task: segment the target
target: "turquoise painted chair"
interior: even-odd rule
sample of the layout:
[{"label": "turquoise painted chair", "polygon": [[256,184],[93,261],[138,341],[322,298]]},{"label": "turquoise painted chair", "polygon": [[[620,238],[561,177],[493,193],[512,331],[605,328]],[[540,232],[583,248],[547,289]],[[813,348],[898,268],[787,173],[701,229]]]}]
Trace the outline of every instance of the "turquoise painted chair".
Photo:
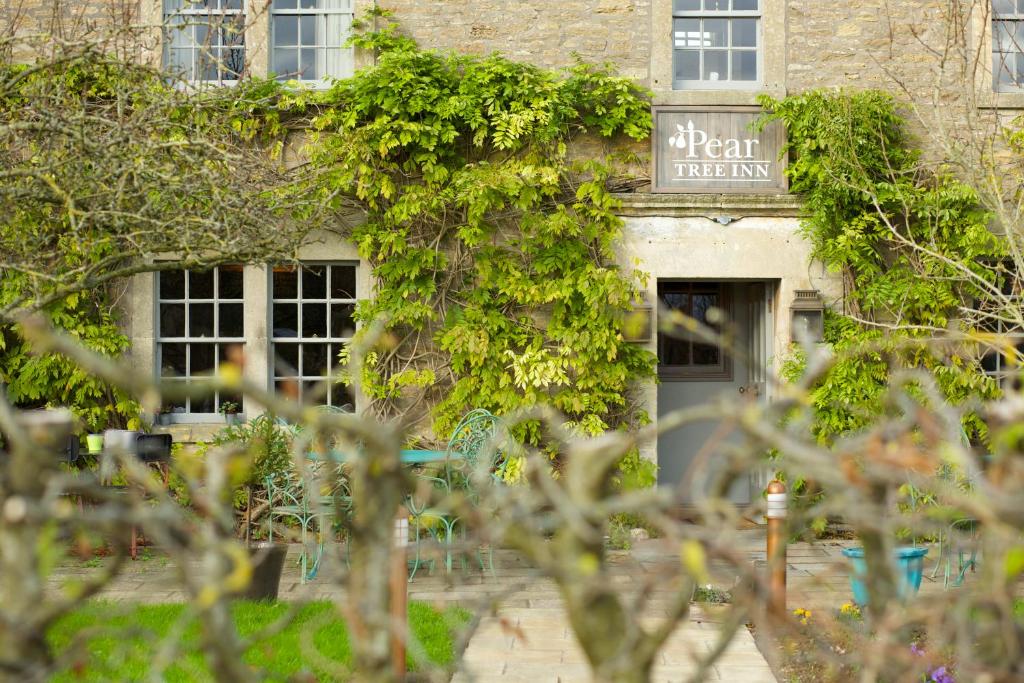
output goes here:
[{"label": "turquoise painted chair", "polygon": [[[325,545],[325,534],[333,533],[334,521],[347,518],[352,512],[352,498],[343,477],[340,472],[330,480],[336,482],[330,491],[314,492],[309,490],[309,486],[319,481],[318,471],[323,467],[340,467],[340,464],[320,461],[315,450],[307,454],[310,476],[308,482],[293,472],[267,478],[265,482],[269,506],[268,511],[268,539],[273,541],[273,523],[275,519],[291,522],[299,527],[302,550],[299,558],[302,583],[312,580],[316,577],[323,556]],[[302,432],[301,427],[277,418],[278,424],[289,427],[297,438]],[[333,413],[348,412],[336,406],[321,406],[320,410]],[[310,537],[315,534],[315,550],[310,551]]]},{"label": "turquoise painted chair", "polygon": [[[442,471],[436,475],[421,472],[420,478],[431,482],[445,497],[460,490],[473,503],[479,502],[479,493],[471,475],[481,466],[481,458],[489,458],[487,465],[492,481],[500,480],[501,455],[493,447],[493,441],[501,423],[498,417],[483,409],[474,409],[462,418],[453,431],[448,443]],[[439,529],[438,540],[445,547],[444,556],[446,573],[453,570],[453,550],[456,533],[460,520],[457,516],[431,508],[426,500],[421,503],[411,498],[406,504],[414,521],[413,526],[417,545],[416,556],[419,557],[419,540],[424,532],[429,533],[434,527]],[[493,551],[490,547],[477,548],[477,558],[482,571],[486,568],[494,577]]]}]

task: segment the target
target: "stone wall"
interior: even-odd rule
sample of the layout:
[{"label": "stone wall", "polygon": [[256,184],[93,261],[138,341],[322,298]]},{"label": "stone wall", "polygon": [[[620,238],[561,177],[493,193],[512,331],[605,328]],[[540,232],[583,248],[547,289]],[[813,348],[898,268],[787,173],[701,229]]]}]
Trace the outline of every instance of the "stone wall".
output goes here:
[{"label": "stone wall", "polygon": [[517,2],[494,0],[380,0],[377,5],[394,12],[403,29],[425,46],[441,50],[452,49],[475,53],[501,52],[514,59],[532,62],[540,66],[555,67],[573,64],[575,52],[588,61],[615,63],[622,74],[646,82],[648,78],[650,59],[650,0],[528,0]]},{"label": "stone wall", "polygon": [[128,26],[138,23],[139,0],[1,0],[0,5],[0,36],[18,35],[25,36],[41,34],[50,35],[65,39],[80,39],[84,37],[100,38],[106,36],[111,26]]}]

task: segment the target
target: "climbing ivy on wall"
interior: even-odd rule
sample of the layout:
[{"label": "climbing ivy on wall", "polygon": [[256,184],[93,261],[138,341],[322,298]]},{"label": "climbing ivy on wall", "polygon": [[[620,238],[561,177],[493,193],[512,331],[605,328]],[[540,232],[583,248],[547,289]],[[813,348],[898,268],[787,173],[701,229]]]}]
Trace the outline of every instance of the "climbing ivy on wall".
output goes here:
[{"label": "climbing ivy on wall", "polygon": [[[646,349],[623,341],[622,324],[638,295],[643,276],[619,263],[615,248],[622,226],[608,185],[614,174],[611,161],[573,157],[573,140],[579,137],[646,139],[652,122],[647,96],[630,81],[599,67],[581,63],[563,71],[546,70],[497,55],[478,56],[422,50],[392,24],[356,36],[356,47],[377,52],[376,64],[315,97],[300,93],[301,105],[312,111],[308,179],[302,190],[343,208],[354,198],[366,216],[351,235],[374,272],[374,297],[361,302],[356,315],[363,323],[383,317],[393,344],[372,354],[362,384],[380,414],[414,413],[432,405],[434,433],[447,435],[461,415],[474,406],[503,414],[545,403],[566,414],[574,427],[586,435],[638,424],[647,418],[630,396],[635,381],[653,376],[654,358]],[[542,438],[536,422],[522,435],[536,443]]]},{"label": "climbing ivy on wall", "polygon": [[[845,294],[840,310],[826,316],[825,338],[840,359],[814,384],[815,433],[822,442],[866,426],[887,407],[881,404],[883,391],[895,369],[920,368],[931,373],[947,400],[958,404],[967,399],[992,397],[998,389],[963,348],[940,349],[929,343],[944,327],[962,327],[960,315],[984,294],[971,279],[996,283],[1005,246],[987,227],[988,215],[980,206],[975,191],[941,169],[925,165],[891,96],[877,91],[846,92],[817,90],[780,100],[764,97],[761,101],[767,113],[761,122],[780,120],[786,125],[791,190],[803,194],[805,213],[801,231],[813,246],[813,254],[830,270],[843,275]],[[793,380],[805,370],[804,358],[798,350],[782,369]],[[972,417],[964,427],[974,435],[984,435],[984,424]]]}]

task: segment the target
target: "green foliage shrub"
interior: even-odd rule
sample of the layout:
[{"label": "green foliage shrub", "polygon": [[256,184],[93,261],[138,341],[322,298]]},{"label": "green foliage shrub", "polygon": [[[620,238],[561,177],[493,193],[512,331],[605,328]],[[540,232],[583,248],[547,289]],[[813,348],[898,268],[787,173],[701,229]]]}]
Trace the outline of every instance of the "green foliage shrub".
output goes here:
[{"label": "green foliage shrub", "polygon": [[[603,67],[580,63],[564,71],[546,70],[497,55],[477,56],[425,51],[390,24],[378,31],[357,34],[354,45],[377,53],[376,63],[320,95],[296,94],[291,106],[313,111],[309,174],[301,192],[343,209],[355,198],[367,216],[351,233],[375,278],[375,298],[360,302],[356,317],[365,323],[383,316],[394,343],[369,356],[361,385],[382,415],[403,413],[402,401],[422,389],[434,407],[434,434],[445,436],[467,410],[480,406],[502,416],[543,402],[567,415],[572,429],[590,435],[647,419],[629,397],[635,380],[653,377],[654,358],[648,351],[623,341],[622,323],[640,292],[643,276],[617,264],[615,248],[622,227],[608,183],[615,173],[610,163],[574,160],[570,148],[576,137],[646,139],[652,127],[647,93]],[[654,481],[633,458],[624,464],[624,478]],[[543,440],[539,423],[527,423],[517,435],[535,444]]]},{"label": "green foliage shrub", "polygon": [[[812,243],[814,256],[845,279],[847,293],[838,310],[826,314],[824,339],[835,354],[835,363],[812,385],[813,433],[822,444],[829,444],[842,435],[864,429],[892,408],[883,398],[895,371],[911,368],[927,371],[948,401],[958,405],[971,398],[991,398],[998,392],[995,382],[985,375],[966,347],[937,347],[931,340],[944,329],[963,325],[958,320],[961,306],[973,306],[984,294],[970,279],[995,284],[1006,245],[987,228],[989,217],[974,191],[943,170],[925,167],[891,96],[877,91],[832,91],[816,90],[779,100],[760,98],[767,112],[762,121],[780,120],[787,128],[788,175],[791,189],[804,195],[803,235]],[[807,361],[801,349],[794,348],[782,366],[783,377],[794,382],[804,374]],[[963,428],[971,438],[984,438],[987,430],[977,415],[968,415]],[[816,497],[800,480],[791,483],[791,492],[811,503]]]}]

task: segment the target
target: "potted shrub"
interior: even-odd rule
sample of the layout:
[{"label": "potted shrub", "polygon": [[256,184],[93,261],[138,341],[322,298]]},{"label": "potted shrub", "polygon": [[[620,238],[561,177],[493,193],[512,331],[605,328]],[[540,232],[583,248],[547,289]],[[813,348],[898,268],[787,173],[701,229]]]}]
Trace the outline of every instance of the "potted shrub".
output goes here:
[{"label": "potted shrub", "polygon": [[238,424],[242,421],[240,417],[240,407],[237,402],[229,401],[221,401],[220,412],[225,416],[225,422],[229,425],[234,425]]},{"label": "potted shrub", "polygon": [[248,455],[248,466],[231,481],[235,486],[234,505],[236,509],[244,509],[244,537],[249,549],[253,567],[252,579],[247,589],[241,593],[240,597],[257,600],[271,600],[276,599],[288,545],[283,543],[271,543],[251,542],[251,530],[253,511],[253,489],[264,485],[268,477],[286,472],[291,466],[291,431],[279,425],[269,416],[261,415],[248,422],[228,425],[217,434],[211,442],[200,444],[197,455],[201,457],[210,447],[235,447]]},{"label": "potted shrub", "polygon": [[174,407],[169,404],[165,404],[160,409],[156,416],[156,424],[164,426],[172,424],[173,421],[171,416],[174,412]]}]

